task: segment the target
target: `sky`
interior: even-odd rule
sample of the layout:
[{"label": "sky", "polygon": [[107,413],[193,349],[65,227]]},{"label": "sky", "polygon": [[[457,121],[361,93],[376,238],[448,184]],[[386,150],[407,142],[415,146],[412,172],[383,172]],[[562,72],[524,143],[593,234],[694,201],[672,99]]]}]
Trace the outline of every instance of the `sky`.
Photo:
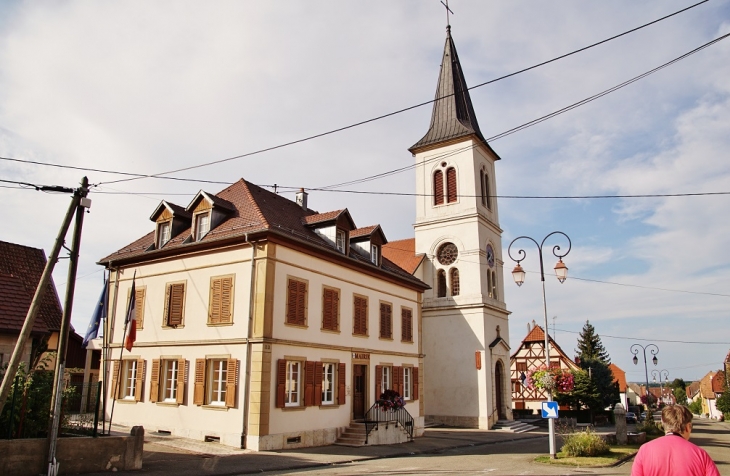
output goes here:
[{"label": "sky", "polygon": [[[20,186],[12,182],[75,187],[86,174],[92,184],[90,213],[85,216],[72,323],[83,335],[102,287],[103,271],[96,261],[154,229],[150,215],[162,199],[185,206],[201,188],[214,194],[239,177],[263,186],[277,184],[279,192],[292,199],[296,187],[315,188],[362,178],[415,163],[408,149],[428,130],[430,104],[313,140],[170,175],[215,183],[149,178],[113,183],[128,176],[16,162],[8,159],[153,175],[228,158],[307,138],[433,99],[445,39],[446,11],[438,0],[265,2],[235,1],[0,2],[0,158],[1,240],[50,250],[71,197]],[[552,275],[554,240],[545,245],[547,311],[550,328],[558,343],[572,358],[578,334],[588,319],[595,328],[614,363],[626,371],[628,381],[645,381],[642,350],[638,367],[632,363],[631,345],[657,345],[659,365],[648,370],[667,370],[670,379],[694,380],[720,367],[730,347],[730,256],[728,250],[730,194],[620,199],[616,196],[730,192],[730,42],[728,38],[623,88],[553,118],[489,143],[502,158],[496,165],[496,185],[503,247],[505,298],[510,314],[509,341],[514,350],[526,334],[529,321],[543,322],[537,248],[524,240],[527,280],[521,288],[513,284],[507,247],[515,237],[526,235],[538,241],[556,229],[570,236],[569,279],[561,285]],[[607,90],[730,32],[730,0],[710,0],[671,18],[549,64],[471,90],[471,96],[482,132],[488,138]],[[586,2],[575,0],[556,2],[451,0],[451,30],[468,85],[478,85],[595,43],[693,5],[692,0]],[[382,193],[415,193],[415,172],[409,171],[333,191],[310,191],[309,207],[321,212],[348,207],[358,227],[380,223],[390,241],[414,236],[415,198]],[[68,259],[60,261],[53,276],[62,300],[66,288]],[[560,196],[581,198],[510,198]]]}]

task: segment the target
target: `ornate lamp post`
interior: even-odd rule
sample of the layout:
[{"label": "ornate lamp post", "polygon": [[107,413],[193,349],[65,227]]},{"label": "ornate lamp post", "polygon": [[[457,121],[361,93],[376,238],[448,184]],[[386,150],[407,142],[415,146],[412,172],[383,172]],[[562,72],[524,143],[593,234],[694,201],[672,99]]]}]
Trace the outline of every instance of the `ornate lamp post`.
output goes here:
[{"label": "ornate lamp post", "polygon": [[[548,329],[548,323],[545,292],[545,279],[543,257],[543,247],[547,239],[552,236],[557,234],[562,236],[568,241],[567,252],[560,254],[561,246],[555,245],[552,249],[553,255],[559,259],[558,263],[554,267],[558,281],[562,284],[567,278],[568,267],[563,263],[562,259],[570,252],[572,244],[568,235],[560,231],[555,231],[547,235],[539,244],[534,238],[526,236],[521,236],[513,239],[508,248],[508,254],[511,259],[517,263],[512,273],[515,282],[519,287],[524,283],[525,277],[525,272],[519,263],[526,258],[526,252],[522,249],[517,250],[517,259],[513,256],[511,250],[513,245],[520,239],[526,239],[531,241],[537,246],[540,264],[540,270],[542,285],[542,294],[544,321],[545,347],[545,364],[547,369],[550,369],[550,355]],[[549,418],[549,442],[550,458],[556,459],[555,438],[555,429],[554,418]],[[553,401],[553,392],[551,388],[548,391],[548,401]]]},{"label": "ornate lamp post", "polygon": [[645,346],[638,344],[634,344],[630,347],[630,351],[634,354],[633,362],[636,366],[638,363],[638,359],[639,347],[643,352],[645,371],[646,382],[647,400],[647,404],[649,400],[649,386],[648,371],[646,354],[647,348],[653,356],[652,361],[655,366],[658,364],[658,360],[656,356],[659,352],[659,348],[654,344],[649,344]]},{"label": "ornate lamp post", "polygon": [[654,369],[651,373],[653,377],[653,382],[656,383],[658,378],[660,385],[660,401],[664,399],[663,388],[663,383],[668,383],[668,372],[665,368],[660,371]]}]

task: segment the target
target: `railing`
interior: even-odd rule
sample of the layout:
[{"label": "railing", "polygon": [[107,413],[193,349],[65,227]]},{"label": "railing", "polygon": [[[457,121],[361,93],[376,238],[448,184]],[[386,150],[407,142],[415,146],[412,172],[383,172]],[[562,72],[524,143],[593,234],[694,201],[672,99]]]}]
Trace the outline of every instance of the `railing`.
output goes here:
[{"label": "railing", "polygon": [[366,436],[365,441],[367,445],[369,433],[374,429],[378,428],[380,424],[385,424],[386,430],[389,424],[393,423],[397,429],[399,424],[408,434],[409,440],[413,440],[414,420],[408,411],[403,407],[393,410],[384,410],[376,403],[366,412],[365,417]]}]

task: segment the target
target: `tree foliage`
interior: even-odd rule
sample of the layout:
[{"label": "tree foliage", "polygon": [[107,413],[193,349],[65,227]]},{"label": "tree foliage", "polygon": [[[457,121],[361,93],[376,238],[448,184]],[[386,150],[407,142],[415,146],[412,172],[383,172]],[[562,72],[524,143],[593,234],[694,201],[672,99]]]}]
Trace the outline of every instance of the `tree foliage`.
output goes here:
[{"label": "tree foliage", "polygon": [[687,403],[687,399],[686,390],[682,388],[678,387],[677,387],[673,389],[673,394],[677,403],[677,404],[686,405]]},{"label": "tree foliage", "polygon": [[688,407],[690,411],[694,414],[698,414],[698,415],[702,413],[702,403],[700,399],[698,399],[689,403]]},{"label": "tree foliage", "polygon": [[724,414],[730,414],[730,390],[726,389],[716,401],[716,408]]},{"label": "tree foliage", "polygon": [[578,338],[578,346],[576,352],[581,361],[585,359],[598,360],[602,362],[607,366],[611,363],[610,358],[602,343],[598,334],[596,334],[595,329],[588,320],[587,320]]},{"label": "tree foliage", "polygon": [[680,378],[676,378],[665,386],[675,389],[681,388],[683,391],[686,390],[687,385],[685,381]]}]

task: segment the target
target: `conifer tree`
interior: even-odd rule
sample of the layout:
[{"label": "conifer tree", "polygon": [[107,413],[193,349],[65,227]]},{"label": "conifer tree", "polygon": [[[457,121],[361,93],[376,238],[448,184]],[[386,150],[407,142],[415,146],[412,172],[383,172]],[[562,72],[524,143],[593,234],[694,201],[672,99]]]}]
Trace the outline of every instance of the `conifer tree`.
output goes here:
[{"label": "conifer tree", "polygon": [[579,336],[578,343],[578,347],[576,351],[580,360],[599,360],[608,366],[610,363],[610,358],[602,343],[598,334],[596,334],[595,329],[588,320],[587,320]]}]

